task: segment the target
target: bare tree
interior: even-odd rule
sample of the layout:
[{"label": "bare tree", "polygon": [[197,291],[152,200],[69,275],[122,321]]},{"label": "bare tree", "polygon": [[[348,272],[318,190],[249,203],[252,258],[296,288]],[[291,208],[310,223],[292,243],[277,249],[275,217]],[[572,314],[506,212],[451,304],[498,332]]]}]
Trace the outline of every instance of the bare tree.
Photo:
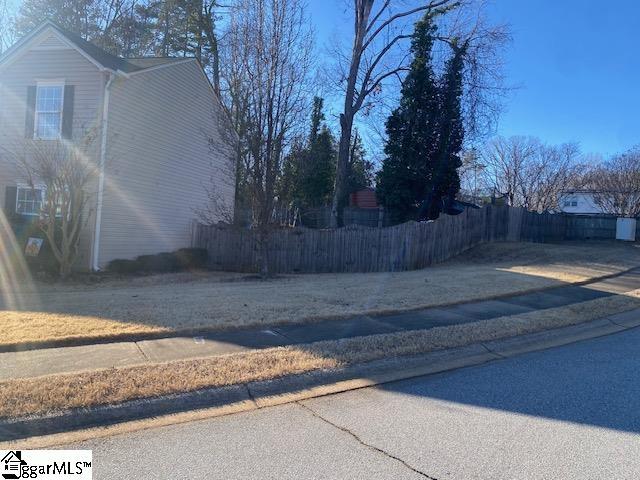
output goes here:
[{"label": "bare tree", "polygon": [[600,166],[595,168],[591,173],[588,180],[590,188],[594,191],[593,202],[606,213],[621,217],[636,218],[640,217],[640,145],[620,155],[614,157]]},{"label": "bare tree", "polygon": [[218,0],[199,0],[200,5],[199,12],[197,17],[198,21],[198,25],[203,37],[201,43],[207,46],[210,59],[211,77],[215,92],[220,94],[220,60],[218,36],[216,30],[217,10],[220,6]]},{"label": "bare tree", "polygon": [[539,144],[538,140],[528,137],[497,137],[486,144],[481,154],[482,163],[486,166],[484,173],[487,186],[496,194],[505,198],[509,206],[523,206],[524,201],[521,197],[522,185],[526,178],[525,172],[534,161]]},{"label": "bare tree", "polygon": [[485,191],[484,172],[486,165],[482,163],[482,160],[476,148],[472,148],[462,153],[462,165],[458,170],[461,188],[459,195],[461,199],[476,203],[480,203],[481,192]]},{"label": "bare tree", "polygon": [[[355,117],[363,108],[370,110],[373,106],[373,99],[380,94],[386,81],[401,81],[409,61],[405,40],[410,38],[413,24],[418,16],[428,13],[434,16],[442,16],[448,13],[463,10],[473,2],[465,0],[398,1],[384,0],[354,0],[354,36],[350,55],[337,54],[344,65],[341,75],[344,91],[344,106],[339,118],[341,132],[338,150],[337,171],[331,213],[331,227],[338,226],[348,167],[349,148]],[[508,36],[504,27],[486,28],[480,15],[472,22],[464,15],[458,14],[437,38],[445,45],[465,44],[469,61],[466,75],[465,90],[469,99],[466,110],[470,117],[479,118],[482,107],[489,104],[488,96],[479,93],[488,91],[489,86],[495,94],[498,90],[499,69],[495,59],[495,45],[506,40]],[[477,125],[471,124],[467,129],[470,133]],[[489,85],[486,80],[491,80],[495,85]]]},{"label": "bare tree", "polygon": [[226,57],[226,62],[235,62],[233,76],[227,80],[230,91],[226,94],[232,99],[231,109],[240,139],[239,147],[241,173],[246,173],[245,190],[251,204],[254,227],[258,231],[261,275],[265,276],[269,273],[268,238],[276,205],[276,188],[283,161],[296,126],[304,120],[304,115],[308,102],[306,83],[311,66],[311,53],[313,46],[313,39],[301,0],[239,0],[232,10]]},{"label": "bare tree", "polygon": [[487,143],[481,154],[485,185],[496,194],[505,197],[508,205],[520,207],[540,212],[557,210],[559,197],[568,188],[579,188],[586,168],[580,161],[580,151],[576,144],[570,143],[554,146],[544,145],[539,139],[532,137],[498,137]]},{"label": "bare tree", "polygon": [[234,222],[234,198],[229,201],[229,197],[224,191],[234,191],[236,184],[237,167],[236,158],[239,139],[232,123],[226,112],[221,105],[214,117],[214,123],[217,127],[212,137],[210,132],[202,131],[208,143],[211,160],[211,176],[203,185],[208,198],[206,205],[195,208],[194,211],[199,221],[207,225],[212,225],[218,222],[222,221],[230,224]]},{"label": "bare tree", "polygon": [[0,55],[13,43],[13,25],[12,27],[13,20],[10,14],[8,0],[0,0]]},{"label": "bare tree", "polygon": [[74,143],[63,141],[28,141],[11,150],[5,149],[27,184],[35,191],[37,187],[42,189],[41,207],[38,225],[46,236],[52,251],[59,264],[59,275],[65,279],[70,273],[78,252],[81,229],[86,223],[91,213],[88,209],[92,182],[97,176],[98,171],[96,163],[91,161],[87,155],[93,145],[94,135],[90,132],[80,142]]},{"label": "bare tree", "polygon": [[244,39],[243,27],[244,17],[241,10],[232,9],[228,22],[228,27],[223,37],[223,41],[220,46],[221,66],[221,97],[230,118],[232,128],[237,135],[235,158],[235,211],[246,208],[249,197],[249,173],[251,169],[251,158],[248,151],[247,138],[249,123],[249,92],[250,86],[245,74],[246,63],[242,59],[246,53],[243,43]]},{"label": "bare tree", "polygon": [[578,145],[574,143],[567,143],[557,146],[539,145],[535,160],[525,168],[523,180],[520,185],[522,206],[529,210],[538,212],[555,211],[559,210],[559,200],[563,192],[570,188],[580,188],[586,166],[579,161],[580,153]]}]

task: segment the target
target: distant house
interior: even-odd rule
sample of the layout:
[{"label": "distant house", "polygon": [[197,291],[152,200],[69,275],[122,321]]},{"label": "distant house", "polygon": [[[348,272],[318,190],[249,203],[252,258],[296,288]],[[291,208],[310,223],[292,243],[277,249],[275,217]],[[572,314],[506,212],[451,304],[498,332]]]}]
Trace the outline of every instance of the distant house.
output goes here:
[{"label": "distant house", "polygon": [[558,204],[559,208],[562,213],[581,215],[604,215],[605,213],[596,203],[594,200],[594,196],[595,192],[592,190],[568,190],[561,193],[559,199]]},{"label": "distant house", "polygon": [[364,189],[356,191],[350,194],[349,207],[368,209],[377,209],[379,206],[376,196],[376,189],[369,187]]},{"label": "distant house", "polygon": [[37,218],[42,199],[47,194],[41,186],[30,187],[7,152],[14,144],[23,143],[26,151],[38,142],[63,141],[77,143],[91,130],[97,139],[86,153],[87,161],[96,163],[99,173],[92,183],[89,213],[81,238],[78,268],[100,270],[111,260],[167,251],[189,246],[194,210],[205,208],[214,189],[220,203],[228,210],[233,210],[234,188],[232,153],[229,137],[223,130],[227,124],[223,107],[196,58],[119,58],[108,53],[50,22],[45,22],[0,56],[0,148],[0,176],[0,204],[6,217]]}]

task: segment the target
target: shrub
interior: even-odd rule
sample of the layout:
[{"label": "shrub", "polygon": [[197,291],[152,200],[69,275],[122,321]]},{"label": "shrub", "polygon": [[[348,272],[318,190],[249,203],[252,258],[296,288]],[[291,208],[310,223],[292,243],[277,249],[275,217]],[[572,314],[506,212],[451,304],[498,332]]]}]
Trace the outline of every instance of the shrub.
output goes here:
[{"label": "shrub", "polygon": [[109,262],[107,269],[112,272],[120,274],[130,274],[135,273],[140,271],[139,263],[135,260],[116,259]]},{"label": "shrub", "polygon": [[208,251],[203,248],[183,248],[175,252],[176,257],[180,267],[184,269],[205,268],[208,262]]},{"label": "shrub", "polygon": [[108,263],[108,270],[116,273],[125,274],[139,273],[143,272],[148,273],[165,273],[197,268],[205,268],[208,260],[208,253],[206,249],[196,248],[184,248],[170,253],[166,252],[153,255],[142,255],[133,260],[116,259]]},{"label": "shrub", "polygon": [[172,253],[160,253],[155,255],[145,255],[139,256],[136,260],[141,271],[146,272],[170,272],[177,271],[179,267],[176,255]]}]

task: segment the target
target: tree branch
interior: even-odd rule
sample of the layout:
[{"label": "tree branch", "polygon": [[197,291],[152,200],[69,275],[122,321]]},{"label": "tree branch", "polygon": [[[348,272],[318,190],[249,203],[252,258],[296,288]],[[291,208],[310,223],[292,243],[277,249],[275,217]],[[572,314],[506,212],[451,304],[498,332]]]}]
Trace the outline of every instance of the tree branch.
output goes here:
[{"label": "tree branch", "polygon": [[[451,8],[455,8],[459,3],[458,1],[454,2],[451,0],[438,0],[422,6],[403,12],[395,14],[383,22],[365,41],[361,50],[364,51],[382,31],[396,20],[422,11],[431,10],[449,4]],[[382,11],[380,11],[374,20],[377,20],[382,13]],[[367,33],[373,25],[371,24],[367,28]],[[388,2],[383,9],[388,6]]]}]

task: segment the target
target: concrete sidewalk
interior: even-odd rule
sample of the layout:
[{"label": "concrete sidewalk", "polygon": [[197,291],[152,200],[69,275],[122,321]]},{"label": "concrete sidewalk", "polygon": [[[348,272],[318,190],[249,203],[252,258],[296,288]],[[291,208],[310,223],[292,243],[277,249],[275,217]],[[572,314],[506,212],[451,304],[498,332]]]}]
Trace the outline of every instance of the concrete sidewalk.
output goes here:
[{"label": "concrete sidewalk", "polygon": [[[344,320],[334,320],[308,324],[279,326],[268,329],[255,329],[213,333],[200,337],[174,337],[161,339],[112,343],[0,353],[0,380],[144,364],[220,355],[257,349],[402,331],[425,329],[472,322],[533,311],[559,307],[628,292],[640,288],[640,271],[632,271],[616,277],[579,286],[573,285],[561,286],[540,292],[516,295],[498,300],[488,300],[377,317],[360,316]],[[628,313],[636,318],[640,311]]]},{"label": "concrete sidewalk", "polygon": [[[63,448],[93,449],[95,479],[139,478],[154,479],[169,477],[219,479],[275,478],[281,480],[344,478],[355,480],[384,479],[568,479],[638,479],[640,469],[640,357],[637,352],[640,338],[640,329],[471,367],[296,402],[275,407],[157,427],[152,422],[145,428],[70,444]],[[61,448],[54,443],[47,448]]]}]

